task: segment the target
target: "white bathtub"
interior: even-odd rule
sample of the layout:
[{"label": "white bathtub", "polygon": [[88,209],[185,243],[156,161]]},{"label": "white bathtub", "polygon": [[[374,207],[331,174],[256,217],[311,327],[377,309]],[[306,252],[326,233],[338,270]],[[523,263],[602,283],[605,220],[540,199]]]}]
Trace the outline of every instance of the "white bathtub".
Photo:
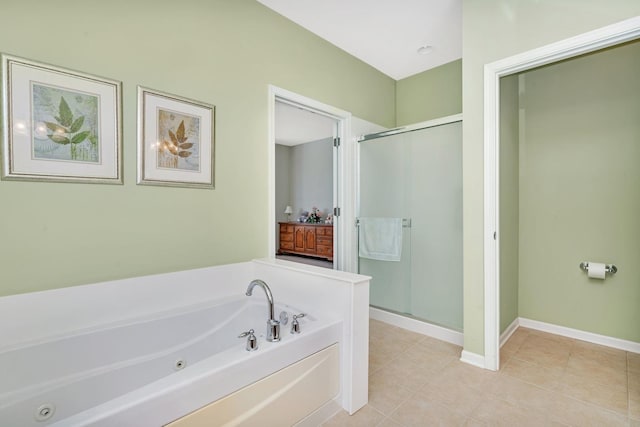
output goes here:
[{"label": "white bathtub", "polygon": [[[124,426],[165,424],[339,341],[341,332],[341,322],[324,322],[312,313],[300,320],[302,333],[296,336],[289,333],[288,325],[282,328],[282,341],[275,343],[265,342],[267,306],[265,297],[256,291],[253,297],[233,297],[146,317],[122,324],[111,324],[3,351],[0,356],[0,424],[10,426],[36,426],[49,425],[72,426],[99,425]],[[246,339],[238,338],[239,333],[254,329],[259,342],[258,350],[250,353],[245,350]],[[301,310],[278,303],[276,313],[287,311],[292,316]],[[44,421],[37,420],[50,411],[54,415]]]},{"label": "white bathtub", "polygon": [[[0,298],[0,426],[159,426],[168,423],[276,372],[336,343],[339,349],[339,390],[333,404],[353,413],[367,402],[368,277],[272,260],[260,260],[251,262],[113,281]],[[298,335],[289,333],[290,324],[281,327],[281,342],[271,343],[264,339],[268,314],[266,297],[261,289],[255,289],[252,297],[244,296],[249,281],[258,278],[265,280],[271,288],[276,304],[276,317],[283,310],[292,315],[303,311],[308,315],[300,320],[302,332]],[[245,350],[246,340],[237,336],[251,328],[256,331],[260,348],[252,353]],[[43,421],[37,421],[38,416],[53,411],[53,416]]]}]

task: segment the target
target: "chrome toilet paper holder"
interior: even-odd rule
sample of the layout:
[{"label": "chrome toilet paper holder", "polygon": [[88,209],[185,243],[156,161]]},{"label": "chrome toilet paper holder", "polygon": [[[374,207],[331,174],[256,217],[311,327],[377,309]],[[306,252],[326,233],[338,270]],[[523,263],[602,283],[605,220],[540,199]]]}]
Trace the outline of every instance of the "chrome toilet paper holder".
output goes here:
[{"label": "chrome toilet paper holder", "polygon": [[[618,270],[618,269],[615,265],[611,264],[607,264],[605,267],[605,272],[611,274],[616,274]],[[579,266],[582,270],[587,271],[589,266],[589,262],[585,261],[586,262],[581,262]]]}]

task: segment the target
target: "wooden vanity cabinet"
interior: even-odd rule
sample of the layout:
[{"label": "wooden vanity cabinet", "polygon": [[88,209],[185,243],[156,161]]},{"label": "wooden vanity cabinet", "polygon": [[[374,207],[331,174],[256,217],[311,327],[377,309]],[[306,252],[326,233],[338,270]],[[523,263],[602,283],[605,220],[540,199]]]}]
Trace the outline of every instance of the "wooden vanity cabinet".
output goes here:
[{"label": "wooden vanity cabinet", "polygon": [[326,225],[328,226],[319,227],[317,228],[316,237],[316,252],[318,256],[325,257],[330,260],[333,260],[333,225]]},{"label": "wooden vanity cabinet", "polygon": [[280,241],[279,254],[286,254],[284,253],[303,255],[321,258],[325,258],[331,262],[333,259],[333,224],[318,224],[287,222],[280,222]]},{"label": "wooden vanity cabinet", "polygon": [[279,238],[280,244],[280,254],[284,251],[294,251],[294,225],[291,223],[280,223],[280,240]]}]

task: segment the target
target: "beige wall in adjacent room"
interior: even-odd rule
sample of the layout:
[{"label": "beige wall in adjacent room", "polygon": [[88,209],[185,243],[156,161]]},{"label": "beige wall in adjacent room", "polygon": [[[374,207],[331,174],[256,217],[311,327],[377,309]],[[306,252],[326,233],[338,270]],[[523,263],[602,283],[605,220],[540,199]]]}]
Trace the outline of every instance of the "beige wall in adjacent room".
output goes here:
[{"label": "beige wall in adjacent room", "polygon": [[290,202],[293,209],[292,220],[297,219],[302,212],[311,212],[312,208],[316,206],[324,219],[333,209],[333,137],[309,142],[291,147],[290,181]]}]

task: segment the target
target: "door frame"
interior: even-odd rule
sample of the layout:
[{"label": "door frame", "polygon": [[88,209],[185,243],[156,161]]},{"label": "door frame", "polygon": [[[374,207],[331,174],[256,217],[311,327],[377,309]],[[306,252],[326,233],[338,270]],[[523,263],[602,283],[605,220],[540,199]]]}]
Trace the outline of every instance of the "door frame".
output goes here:
[{"label": "door frame", "polygon": [[499,194],[500,175],[499,140],[500,118],[500,78],[630,41],[640,38],[640,17],[635,17],[608,26],[487,64],[484,67],[484,368],[492,370],[499,370],[500,324],[500,283],[499,279],[500,263]]},{"label": "door frame", "polygon": [[337,135],[341,142],[337,149],[339,154],[334,159],[334,207],[340,207],[340,216],[334,219],[334,269],[352,272],[356,272],[357,267],[355,253],[355,184],[356,180],[355,155],[355,140],[351,136],[351,126],[352,114],[348,112],[307,97],[273,85],[268,85],[268,138],[267,142],[268,162],[268,237],[267,241],[268,249],[267,253],[270,258],[275,258],[276,251],[275,212],[275,110],[276,102],[283,102],[336,120],[338,124]]}]

